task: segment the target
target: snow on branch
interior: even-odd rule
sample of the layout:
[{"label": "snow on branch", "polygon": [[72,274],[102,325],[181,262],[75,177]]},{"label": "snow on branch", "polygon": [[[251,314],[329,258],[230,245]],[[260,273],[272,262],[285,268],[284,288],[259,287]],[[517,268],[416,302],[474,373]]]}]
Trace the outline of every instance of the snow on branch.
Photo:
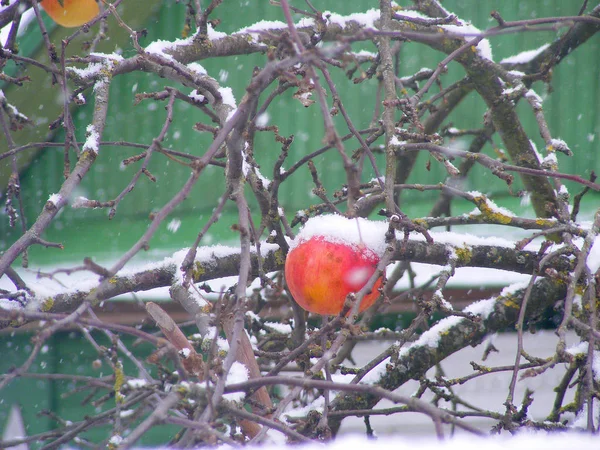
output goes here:
[{"label": "snow on branch", "polygon": [[[410,379],[419,379],[431,368],[455,352],[469,346],[479,345],[490,334],[506,329],[512,328],[517,324],[521,304],[526,292],[525,287],[514,291],[508,290],[505,294],[491,300],[484,300],[469,307],[470,312],[476,315],[475,319],[456,317],[452,316],[440,321],[416,341],[402,348],[393,360],[387,359],[369,373],[368,381],[387,390],[393,391]],[[534,285],[528,300],[528,314],[534,316],[566,296],[566,286],[562,282],[549,279],[542,279]],[[345,393],[337,396],[332,404],[335,411],[370,409],[380,400],[377,396],[366,394],[351,394]],[[333,428],[340,426],[338,421]]]},{"label": "snow on branch", "polygon": [[[456,267],[482,267],[528,274],[533,272],[540,259],[536,251],[514,250],[510,241],[501,241],[496,238],[487,240],[471,236],[452,233],[432,233],[436,242],[431,244],[417,239],[399,243],[393,257],[397,261],[408,261],[443,266],[448,265],[452,258],[456,258]],[[153,263],[132,273],[113,276],[98,297],[98,301],[109,299],[120,295],[145,291],[170,286],[176,282],[181,282],[181,264],[188,250],[184,249],[158,263]],[[240,261],[239,248],[220,246],[200,248],[192,267],[193,283],[201,283],[238,274]],[[97,283],[95,278],[89,278],[88,283],[84,282],[75,290],[67,289],[62,291],[58,290],[49,295],[40,294],[29,299],[29,306],[44,312],[63,312],[75,308],[83,302]],[[283,269],[285,257],[277,245],[262,243],[261,266],[264,273]],[[547,268],[559,272],[570,271],[574,265],[566,256],[558,256],[549,263]],[[259,274],[259,261],[257,255],[255,251],[251,255],[251,275],[256,278]],[[14,311],[14,303],[3,300],[0,307]],[[484,242],[491,242],[487,246]]]}]

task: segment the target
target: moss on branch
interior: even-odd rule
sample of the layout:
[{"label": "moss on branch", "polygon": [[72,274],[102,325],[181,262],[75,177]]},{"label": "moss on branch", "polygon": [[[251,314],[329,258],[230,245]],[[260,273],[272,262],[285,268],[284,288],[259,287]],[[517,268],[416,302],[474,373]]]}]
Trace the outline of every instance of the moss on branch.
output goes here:
[{"label": "moss on branch", "polygon": [[[481,321],[473,321],[466,318],[459,319],[439,333],[439,339],[436,345],[432,346],[418,341],[401,351],[396,361],[387,363],[385,370],[375,384],[389,391],[393,391],[411,379],[419,379],[431,368],[436,364],[457,351],[469,346],[474,346],[480,344],[488,334],[514,327],[518,320],[520,308],[526,289],[524,288],[513,293],[498,297],[495,302],[493,310],[489,315]],[[542,279],[533,286],[527,305],[527,317],[535,316],[562,298],[566,295],[566,284],[548,279]],[[381,398],[367,393],[341,393],[332,404],[333,411],[357,410],[372,409]],[[338,430],[341,420],[336,416],[332,416],[330,424],[334,432]],[[455,320],[451,318],[446,320]]]}]

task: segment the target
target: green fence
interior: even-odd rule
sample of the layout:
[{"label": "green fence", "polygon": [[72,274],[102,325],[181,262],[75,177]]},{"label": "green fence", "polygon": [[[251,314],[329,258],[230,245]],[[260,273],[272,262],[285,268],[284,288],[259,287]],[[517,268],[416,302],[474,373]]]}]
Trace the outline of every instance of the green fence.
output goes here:
[{"label": "green fence", "polygon": [[[114,394],[104,401],[100,401],[108,390],[102,389],[86,388],[86,376],[98,379],[111,376],[113,371],[109,364],[92,349],[80,332],[71,331],[54,334],[47,342],[25,377],[20,377],[0,391],[0,440],[12,406],[18,405],[28,437],[60,427],[57,417],[76,423],[115,407]],[[29,333],[18,333],[11,336],[4,335],[0,336],[0,353],[11,357],[0,359],[0,373],[5,374],[24,363],[33,347]],[[165,444],[178,431],[177,427],[164,425],[150,431],[142,440],[141,444],[150,445]],[[113,426],[108,421],[82,435],[83,439],[96,443],[102,442],[113,434]],[[134,378],[142,378],[131,360],[121,359],[125,375]],[[137,356],[142,362],[154,349],[146,343],[136,347]],[[112,344],[108,338],[101,333],[91,333],[98,344],[110,348]],[[75,375],[74,379],[44,378],[41,374],[70,374]],[[131,349],[134,339],[126,336],[121,339],[127,347]],[[42,446],[40,442],[32,442],[30,448],[38,448]],[[109,378],[108,385],[113,382]]]}]

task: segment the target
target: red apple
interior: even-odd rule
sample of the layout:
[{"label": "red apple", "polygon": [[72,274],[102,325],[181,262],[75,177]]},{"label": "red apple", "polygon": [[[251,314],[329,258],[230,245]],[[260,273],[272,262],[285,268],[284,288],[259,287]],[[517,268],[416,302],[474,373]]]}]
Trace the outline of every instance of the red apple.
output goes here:
[{"label": "red apple", "polygon": [[55,22],[64,27],[77,27],[82,25],[96,16],[99,12],[99,6],[95,0],[42,0],[40,4],[46,12]]},{"label": "red apple", "polygon": [[[364,286],[375,271],[380,258],[377,254],[364,245],[347,243],[322,236],[316,235],[302,241],[288,253],[285,265],[285,275],[288,287],[295,301],[305,310],[323,315],[336,315],[340,313],[347,295],[352,292],[357,292]],[[378,290],[382,284],[382,278],[379,278],[371,291],[364,296],[360,306],[361,312],[373,304],[380,294]]]}]

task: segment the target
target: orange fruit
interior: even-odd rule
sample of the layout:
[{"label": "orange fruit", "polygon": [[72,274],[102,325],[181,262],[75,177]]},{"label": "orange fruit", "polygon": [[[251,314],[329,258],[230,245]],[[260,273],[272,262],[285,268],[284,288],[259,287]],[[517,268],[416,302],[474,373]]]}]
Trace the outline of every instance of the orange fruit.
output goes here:
[{"label": "orange fruit", "polygon": [[[288,287],[295,301],[305,310],[323,315],[337,315],[341,311],[347,295],[352,292],[358,292],[367,282],[375,271],[380,259],[377,254],[363,245],[351,244],[315,235],[309,239],[302,241],[288,253],[285,264],[285,275]],[[378,290],[382,284],[382,276],[376,282],[372,290],[364,296],[360,306],[361,313],[376,301],[380,294]]]},{"label": "orange fruit", "polygon": [[42,0],[40,4],[46,12],[55,22],[64,27],[78,27],[89,21],[99,13],[99,6],[95,0],[62,0],[62,3],[58,0]]}]

